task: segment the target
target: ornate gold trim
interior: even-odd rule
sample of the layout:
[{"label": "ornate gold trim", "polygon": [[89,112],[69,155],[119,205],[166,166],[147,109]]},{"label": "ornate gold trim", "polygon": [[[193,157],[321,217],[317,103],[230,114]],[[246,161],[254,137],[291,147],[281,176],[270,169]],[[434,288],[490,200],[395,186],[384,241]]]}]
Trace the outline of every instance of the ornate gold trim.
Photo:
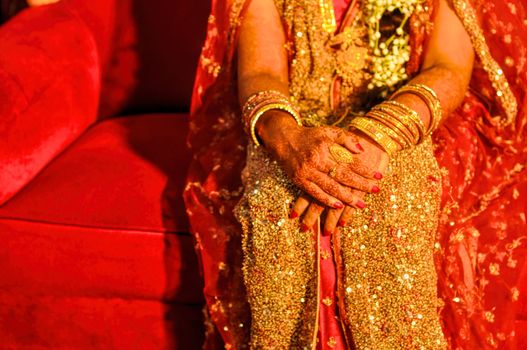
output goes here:
[{"label": "ornate gold trim", "polygon": [[501,123],[506,126],[514,123],[518,109],[516,98],[512,92],[503,71],[494,59],[491,54],[482,30],[479,25],[476,14],[474,9],[468,0],[452,0],[455,11],[461,20],[471,39],[476,53],[483,64],[483,68],[487,73],[496,92],[496,96],[500,104],[503,108],[506,114],[506,119]]}]

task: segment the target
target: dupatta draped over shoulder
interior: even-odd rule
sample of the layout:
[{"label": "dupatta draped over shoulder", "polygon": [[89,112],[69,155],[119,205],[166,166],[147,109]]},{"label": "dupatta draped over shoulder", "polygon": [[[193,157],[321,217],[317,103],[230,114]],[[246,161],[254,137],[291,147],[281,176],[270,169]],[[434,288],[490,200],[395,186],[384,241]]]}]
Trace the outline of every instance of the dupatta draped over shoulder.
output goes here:
[{"label": "dupatta draped over shoulder", "polygon": [[[435,248],[435,260],[438,277],[438,294],[445,304],[440,311],[443,330],[452,349],[518,348],[517,342],[527,342],[527,269],[524,264],[527,253],[527,145],[525,127],[527,120],[527,41],[527,15],[522,0],[451,0],[451,4],[460,18],[471,38],[477,57],[469,90],[462,104],[434,134],[437,160],[443,171],[441,213]],[[236,44],[238,32],[248,0],[213,0],[206,41],[203,48],[195,81],[188,142],[194,157],[188,175],[184,196],[205,282],[204,292],[207,303],[207,335],[205,348],[214,349],[223,347],[235,349],[248,347],[250,331],[250,313],[242,276],[241,228],[232,211],[243,194],[241,173],[245,165],[247,137],[243,134],[236,84]],[[406,68],[410,72],[418,70],[427,33],[416,31],[411,34],[412,56]]]}]

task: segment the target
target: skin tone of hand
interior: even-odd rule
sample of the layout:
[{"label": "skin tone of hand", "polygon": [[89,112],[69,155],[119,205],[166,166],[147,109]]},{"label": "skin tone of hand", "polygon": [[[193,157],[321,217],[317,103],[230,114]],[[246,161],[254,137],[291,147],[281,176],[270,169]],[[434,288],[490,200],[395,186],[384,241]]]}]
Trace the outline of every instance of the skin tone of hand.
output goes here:
[{"label": "skin tone of hand", "polygon": [[[354,195],[359,197],[363,205],[359,206],[347,206],[341,209],[330,209],[312,200],[312,198],[306,195],[300,196],[293,206],[291,217],[295,218],[304,214],[302,221],[302,230],[306,231],[313,227],[320,215],[326,210],[326,216],[324,222],[323,234],[328,235],[332,234],[338,226],[343,227],[350,219],[354,211],[358,207],[358,211],[366,206],[362,200],[367,191],[362,191],[355,186]],[[374,169],[374,180],[380,180],[387,167],[389,160],[388,154],[369,138],[358,133],[356,135],[359,139],[364,151],[356,155],[356,159],[363,161],[371,167],[370,172]],[[335,176],[335,180],[340,181],[346,178],[349,174],[346,169],[339,167]],[[377,186],[368,192],[376,193],[382,190]]]},{"label": "skin tone of hand", "polygon": [[[369,138],[357,132],[340,130],[330,127],[307,128],[298,126],[292,117],[281,111],[270,111],[262,116],[256,127],[257,133],[272,156],[277,159],[291,178],[306,194],[299,198],[293,208],[291,217],[302,216],[303,230],[310,229],[323,212],[327,211],[324,226],[324,234],[331,234],[337,226],[343,226],[348,222],[353,211],[364,207],[363,196],[368,192],[378,192],[378,183],[388,163],[388,155]],[[261,90],[276,90],[288,95],[288,73],[287,54],[285,50],[285,37],[280,19],[273,0],[251,0],[241,27],[238,50],[238,80],[239,96],[242,103],[251,95]],[[411,82],[425,84],[436,92],[441,102],[444,117],[448,115],[461,103],[470,79],[474,55],[470,40],[460,21],[445,0],[441,0],[434,24],[434,31],[430,39],[422,70]],[[338,165],[334,179],[327,175],[335,164],[328,149],[333,144],[338,144],[348,149],[359,160],[355,165]],[[401,94],[396,100],[407,105],[418,112],[425,125],[429,125],[430,113],[425,103],[417,96],[410,94]]]},{"label": "skin tone of hand", "polygon": [[[365,150],[359,142],[359,137],[336,127],[323,127],[309,128],[298,126],[292,118],[278,111],[275,115],[271,115],[257,126],[258,133],[270,154],[278,161],[294,183],[327,207],[343,209],[344,204],[359,208],[364,207],[361,192],[378,192],[377,182],[374,178],[375,170],[369,162],[359,161],[354,165],[339,164],[330,156],[329,146],[338,144],[357,155],[357,161]],[[329,171],[336,166],[336,174],[334,178],[328,175]],[[282,122],[276,124],[276,119],[284,118]],[[270,126],[265,124],[271,122]]]}]

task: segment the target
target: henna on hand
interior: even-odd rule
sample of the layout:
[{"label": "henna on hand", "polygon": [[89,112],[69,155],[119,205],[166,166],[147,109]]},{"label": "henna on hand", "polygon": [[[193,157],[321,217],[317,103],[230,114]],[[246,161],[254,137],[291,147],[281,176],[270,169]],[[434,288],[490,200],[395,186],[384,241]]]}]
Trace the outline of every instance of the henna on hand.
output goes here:
[{"label": "henna on hand", "polygon": [[[365,151],[356,134],[334,127],[300,127],[293,124],[294,120],[289,116],[284,116],[285,112],[273,111],[257,124],[257,131],[259,136],[272,156],[278,161],[294,183],[315,199],[326,206],[336,208],[343,208],[345,204],[360,207],[360,201],[353,193],[350,186],[355,186],[364,191],[376,191],[376,181],[374,177],[374,172],[366,159],[357,158],[356,164],[337,164],[329,152],[330,146],[339,145],[346,149],[347,151],[357,155]],[[336,172],[335,178],[331,177],[328,173],[336,165]]]}]

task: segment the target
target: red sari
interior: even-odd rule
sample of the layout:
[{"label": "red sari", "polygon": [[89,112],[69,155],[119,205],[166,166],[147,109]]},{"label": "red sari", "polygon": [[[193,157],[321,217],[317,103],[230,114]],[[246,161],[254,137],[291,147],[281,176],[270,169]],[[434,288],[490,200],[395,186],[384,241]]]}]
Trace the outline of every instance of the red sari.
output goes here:
[{"label": "red sari", "polygon": [[[489,52],[479,47],[477,34],[465,18],[464,23],[472,37],[478,56],[469,90],[462,104],[435,133],[436,157],[444,171],[442,209],[436,247],[436,267],[438,274],[438,293],[444,303],[441,313],[444,333],[452,349],[522,348],[527,339],[527,301],[527,270],[525,266],[527,227],[527,144],[525,140],[527,68],[527,28],[525,8],[521,1],[494,0],[490,1],[456,1],[458,8],[462,2],[475,10],[478,22],[471,24],[481,29]],[[250,314],[240,269],[242,259],[239,225],[231,212],[243,192],[240,175],[245,163],[246,138],[241,128],[235,82],[234,55],[238,28],[244,13],[245,1],[213,1],[207,39],[203,49],[195,84],[189,143],[195,158],[189,171],[185,200],[202,265],[209,319],[206,348],[244,348],[249,343]],[[492,83],[498,73],[503,74],[519,107],[512,123],[502,122],[511,116],[511,105],[504,103],[503,94]],[[424,33],[414,32],[412,36],[412,57],[407,70],[418,70],[423,47]],[[502,69],[489,75],[488,62],[492,57]]]}]

